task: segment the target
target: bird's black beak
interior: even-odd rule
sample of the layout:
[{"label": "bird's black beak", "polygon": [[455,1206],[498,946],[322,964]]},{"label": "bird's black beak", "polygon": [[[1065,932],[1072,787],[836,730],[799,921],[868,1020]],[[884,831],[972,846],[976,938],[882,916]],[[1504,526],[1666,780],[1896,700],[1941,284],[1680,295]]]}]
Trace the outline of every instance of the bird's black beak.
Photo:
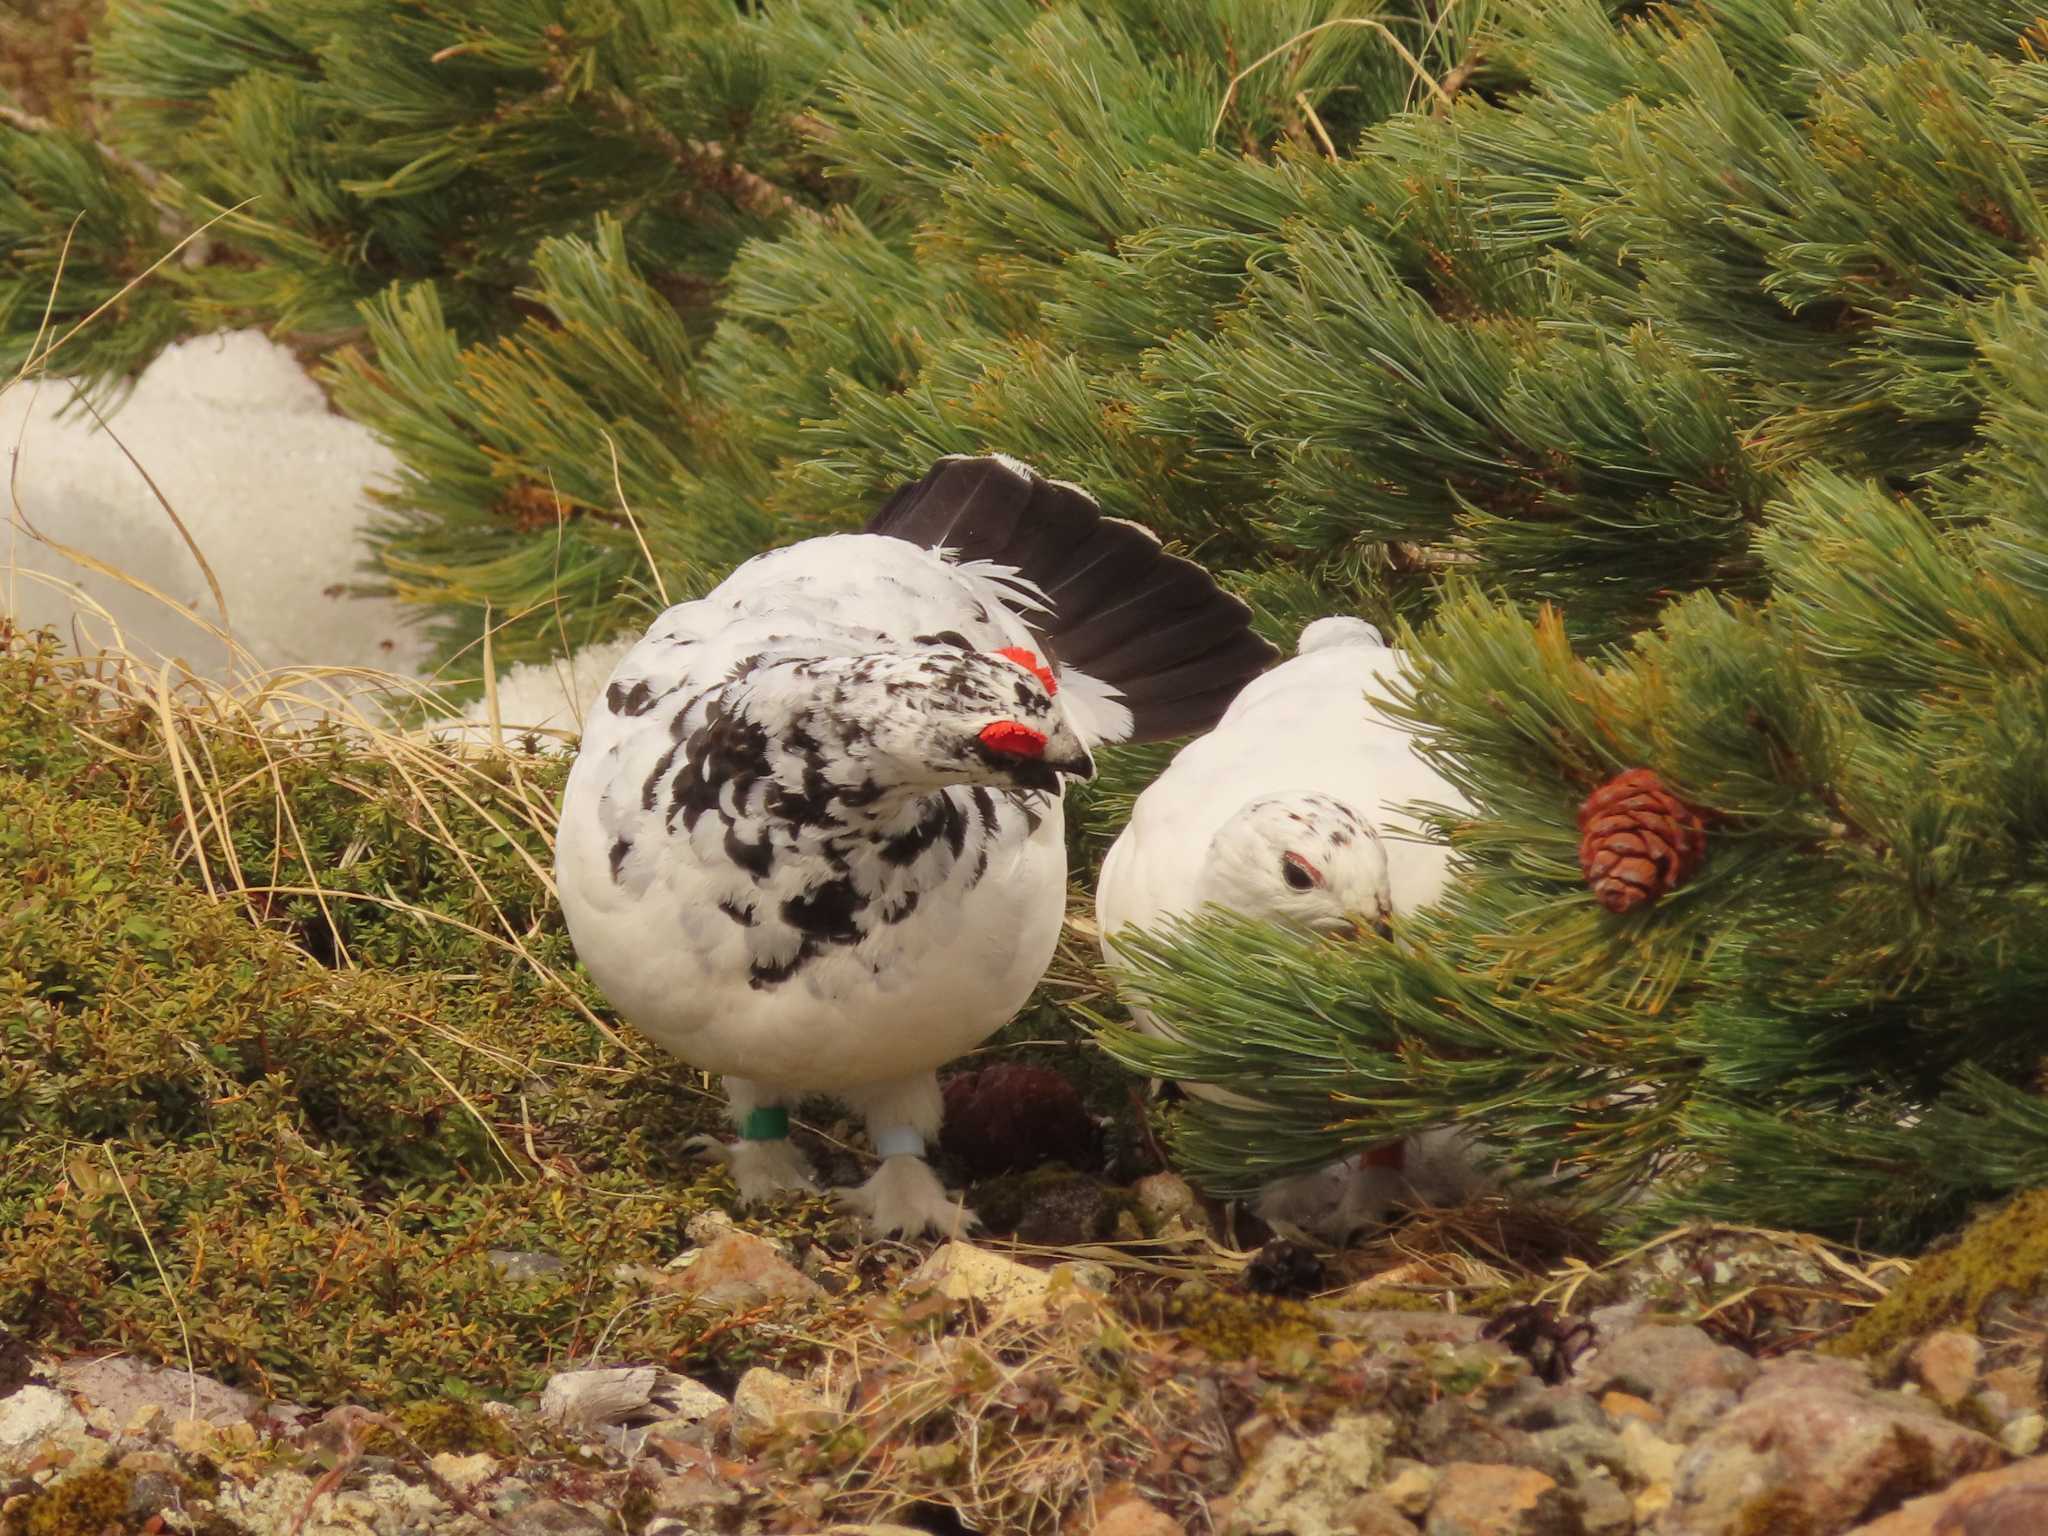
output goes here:
[{"label": "bird's black beak", "polygon": [[1084,749],[1077,749],[1059,758],[1046,760],[1046,766],[1058,773],[1082,781],[1092,780],[1097,769],[1092,756]]}]

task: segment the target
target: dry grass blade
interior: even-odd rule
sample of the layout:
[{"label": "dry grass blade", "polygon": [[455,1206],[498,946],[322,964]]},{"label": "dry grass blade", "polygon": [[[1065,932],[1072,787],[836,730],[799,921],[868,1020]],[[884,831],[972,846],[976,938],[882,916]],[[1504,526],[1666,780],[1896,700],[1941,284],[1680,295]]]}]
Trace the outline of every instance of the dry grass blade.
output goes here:
[{"label": "dry grass blade", "polygon": [[159,505],[171,522],[204,576],[221,616],[222,630],[232,647],[232,622],[226,597],[212,565],[207,559],[185,523],[155,480],[88,397],[73,384],[73,398],[91,414],[95,422],[141,476]]},{"label": "dry grass blade", "polygon": [[109,1167],[134,1218],[137,1227],[179,1326],[186,1365],[189,1417],[196,1421],[199,1417],[197,1397],[197,1373],[188,1324],[180,1302],[164,1268],[146,1224],[115,1158],[112,1143],[102,1143],[102,1149]]},{"label": "dry grass blade", "polygon": [[1212,123],[1208,141],[1213,148],[1240,85],[1257,70],[1297,45],[1331,29],[1344,28],[1360,28],[1369,30],[1380,36],[1395,50],[1420,83],[1425,85],[1447,109],[1452,98],[1383,21],[1373,18],[1335,18],[1305,29],[1263,54],[1232,77]]},{"label": "dry grass blade", "polygon": [[660,600],[665,608],[671,603],[660,567],[654,559],[643,532],[624,493],[617,446],[607,431],[604,435],[610,455],[614,484],[622,512],[626,518],[646,562]]}]

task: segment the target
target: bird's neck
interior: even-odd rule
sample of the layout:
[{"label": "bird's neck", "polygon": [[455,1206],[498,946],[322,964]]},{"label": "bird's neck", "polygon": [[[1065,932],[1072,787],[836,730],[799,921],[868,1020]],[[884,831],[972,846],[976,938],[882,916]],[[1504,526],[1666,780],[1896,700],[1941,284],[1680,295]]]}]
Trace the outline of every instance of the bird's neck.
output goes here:
[{"label": "bird's neck", "polygon": [[899,761],[880,746],[877,715],[889,707],[886,695],[857,689],[864,676],[853,666],[861,657],[775,663],[723,689],[685,745],[687,764],[676,784],[679,806],[687,820],[716,805],[729,815],[764,815],[802,830],[858,832],[885,837],[919,826],[945,801],[944,786],[905,782]]}]

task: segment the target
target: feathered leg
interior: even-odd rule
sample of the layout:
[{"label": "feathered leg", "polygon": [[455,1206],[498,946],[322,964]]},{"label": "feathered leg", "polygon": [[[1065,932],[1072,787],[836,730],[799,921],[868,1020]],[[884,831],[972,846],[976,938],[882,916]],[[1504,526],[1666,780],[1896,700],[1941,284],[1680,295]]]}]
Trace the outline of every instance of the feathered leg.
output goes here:
[{"label": "feathered leg", "polygon": [[688,1147],[724,1161],[744,1204],[770,1200],[790,1192],[816,1193],[818,1188],[807,1160],[787,1138],[787,1103],[794,1097],[753,1081],[728,1076],[721,1080],[728,1096],[728,1115],[740,1132],[739,1140],[727,1145],[709,1136],[694,1137]]},{"label": "feathered leg", "polygon": [[978,1225],[978,1218],[945,1189],[923,1156],[928,1142],[937,1136],[943,1113],[943,1101],[935,1073],[928,1072],[846,1093],[843,1097],[864,1116],[870,1139],[883,1163],[860,1188],[838,1192],[841,1201],[862,1215],[870,1229],[882,1235],[918,1235],[930,1230],[954,1237]]}]

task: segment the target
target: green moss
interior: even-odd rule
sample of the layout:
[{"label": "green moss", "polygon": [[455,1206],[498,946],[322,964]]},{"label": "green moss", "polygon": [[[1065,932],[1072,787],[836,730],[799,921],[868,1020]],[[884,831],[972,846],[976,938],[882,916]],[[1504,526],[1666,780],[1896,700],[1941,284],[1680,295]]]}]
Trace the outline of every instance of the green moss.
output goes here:
[{"label": "green moss", "polygon": [[1316,1312],[1303,1303],[1274,1297],[1226,1293],[1202,1282],[1192,1282],[1179,1288],[1168,1302],[1167,1318],[1179,1327],[1183,1340],[1219,1361],[1258,1360],[1289,1372],[1303,1369],[1316,1355],[1321,1336]]},{"label": "green moss", "polygon": [[[713,1105],[659,1058],[629,1059],[578,1011],[598,1002],[578,972],[545,882],[547,816],[563,765],[529,758],[494,777],[449,760],[410,765],[411,785],[385,760],[327,735],[253,741],[191,725],[184,746],[229,825],[225,844],[203,811],[213,892],[203,882],[183,830],[183,805],[152,717],[69,686],[46,646],[17,635],[0,646],[0,1010],[0,1327],[52,1351],[110,1347],[157,1359],[183,1358],[178,1316],[163,1276],[174,1277],[199,1369],[278,1398],[395,1402],[536,1391],[549,1362],[589,1348],[591,1323],[625,1304],[614,1267],[668,1259],[689,1216],[730,1197],[719,1177],[675,1154],[684,1137],[712,1126]],[[702,1330],[680,1297],[629,1309],[615,1349],[666,1363]],[[491,1249],[553,1252],[567,1261],[556,1274],[513,1283],[490,1262]],[[315,874],[332,894],[326,904],[251,888],[309,886]]]},{"label": "green moss", "polygon": [[50,1485],[9,1516],[2,1536],[103,1536],[110,1530],[125,1536],[136,1528],[127,1516],[133,1481],[131,1474],[101,1467],[75,1474]]},{"label": "green moss", "polygon": [[1910,1275],[1828,1350],[1833,1353],[1874,1357],[1882,1369],[1894,1366],[1913,1342],[1940,1328],[1960,1328],[1975,1332],[1995,1303],[2023,1303],[2040,1297],[2048,1283],[2048,1189],[2024,1192],[1972,1223],[1951,1246],[1920,1258]]},{"label": "green moss", "polygon": [[978,1183],[971,1189],[971,1205],[989,1231],[1017,1236],[1022,1241],[1050,1246],[1064,1246],[1142,1234],[1137,1201],[1129,1190],[1055,1164],[1020,1174],[1003,1176]]},{"label": "green moss", "polygon": [[[504,1421],[473,1401],[447,1399],[409,1403],[400,1407],[393,1416],[399,1430],[421,1450],[430,1455],[440,1453],[510,1455],[515,1449],[515,1440]],[[391,1437],[379,1429],[371,1434],[365,1448],[388,1455]]]}]

